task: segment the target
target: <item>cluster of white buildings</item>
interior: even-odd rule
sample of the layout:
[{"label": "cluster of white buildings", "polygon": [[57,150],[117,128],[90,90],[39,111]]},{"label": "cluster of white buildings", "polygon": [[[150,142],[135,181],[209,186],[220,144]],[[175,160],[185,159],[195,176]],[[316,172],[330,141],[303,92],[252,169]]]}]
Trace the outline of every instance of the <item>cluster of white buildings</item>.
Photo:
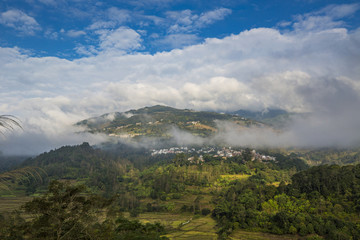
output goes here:
[{"label": "cluster of white buildings", "polygon": [[255,159],[262,161],[276,161],[276,158],[272,156],[264,155],[258,153],[254,150],[251,151],[252,156],[252,160],[256,160]]},{"label": "cluster of white buildings", "polygon": [[[206,154],[216,158],[218,157],[226,159],[227,158],[244,155],[243,154],[245,150],[241,149],[242,150],[235,150],[230,147],[226,148],[226,147],[219,149],[215,147],[204,147],[199,149],[184,147],[170,147],[172,148],[156,149],[151,150],[151,154],[152,156],[165,154],[180,154],[182,153],[192,155],[199,155],[199,158],[202,163],[203,161],[203,155]],[[251,159],[252,161],[256,160],[263,161],[276,161],[276,158],[272,156],[264,155],[259,153],[252,149],[251,154]],[[189,157],[188,161],[193,161],[194,157]]]},{"label": "cluster of white buildings", "polygon": [[220,149],[222,150],[217,150],[215,155],[212,156],[215,157],[228,157],[241,156],[243,151],[245,150],[238,150],[240,151],[234,150],[230,147],[228,148],[223,147],[225,148]]}]

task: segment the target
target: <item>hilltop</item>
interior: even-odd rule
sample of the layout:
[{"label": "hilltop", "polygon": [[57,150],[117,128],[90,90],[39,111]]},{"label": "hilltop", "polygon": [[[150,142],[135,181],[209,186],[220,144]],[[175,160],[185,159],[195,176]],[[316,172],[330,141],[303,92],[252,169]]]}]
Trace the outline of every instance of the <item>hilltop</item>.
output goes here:
[{"label": "hilltop", "polygon": [[140,136],[163,137],[171,137],[171,129],[176,128],[198,136],[205,137],[210,136],[218,131],[218,123],[222,121],[228,121],[234,123],[240,128],[244,128],[252,126],[263,126],[264,124],[257,121],[248,119],[238,115],[203,111],[197,111],[186,109],[178,109],[165,106],[157,105],[155,106],[142,108],[135,110],[131,110],[124,112],[120,112],[108,113],[103,115],[78,122],[76,125],[81,126],[85,126],[89,131],[94,133],[98,132],[105,133],[111,136],[115,136],[125,138]]},{"label": "hilltop", "polygon": [[232,112],[228,112],[229,114],[238,115],[244,118],[251,119],[271,126],[278,129],[281,129],[289,125],[292,121],[294,117],[306,117],[307,115],[306,113],[302,113],[288,112],[284,110],[280,109],[273,109],[269,108],[271,109],[265,109],[262,111],[238,110]]}]

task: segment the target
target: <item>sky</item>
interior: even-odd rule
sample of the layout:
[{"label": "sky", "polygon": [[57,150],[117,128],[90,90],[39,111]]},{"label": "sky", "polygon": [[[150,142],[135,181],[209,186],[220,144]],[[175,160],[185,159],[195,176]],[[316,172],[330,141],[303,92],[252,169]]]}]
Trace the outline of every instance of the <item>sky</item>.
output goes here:
[{"label": "sky", "polygon": [[[121,111],[159,104],[180,108],[217,111],[258,110],[277,108],[293,112],[313,113],[312,118],[305,120],[297,119],[292,127],[286,134],[279,136],[268,135],[266,139],[255,138],[254,142],[287,142],[297,146],[360,145],[360,89],[360,5],[357,1],[305,0],[283,1],[267,1],[227,0],[219,1],[153,0],[142,1],[138,0],[98,1],[88,0],[1,0],[0,5],[0,114],[12,114],[22,122],[23,130],[7,133],[0,140],[0,151],[4,153],[33,154],[66,144],[73,144],[86,140],[94,143],[104,140],[104,136],[74,135],[73,124],[80,120],[110,112]],[[245,136],[231,136],[231,141],[245,142],[252,133]]]}]

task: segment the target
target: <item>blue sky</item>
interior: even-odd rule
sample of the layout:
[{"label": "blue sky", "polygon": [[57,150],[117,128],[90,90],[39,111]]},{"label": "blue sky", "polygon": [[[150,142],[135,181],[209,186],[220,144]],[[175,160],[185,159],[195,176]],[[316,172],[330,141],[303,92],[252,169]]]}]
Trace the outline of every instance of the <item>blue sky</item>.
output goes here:
[{"label": "blue sky", "polygon": [[0,5],[0,114],[11,114],[18,117],[22,122],[24,130],[6,135],[6,141],[0,141],[0,151],[7,153],[36,153],[67,144],[76,144],[85,141],[96,143],[104,140],[107,136],[72,134],[79,131],[72,125],[80,120],[110,112],[121,111],[159,104],[175,107],[224,112],[242,109],[262,111],[271,108],[280,108],[291,112],[312,113],[311,119],[297,119],[289,129],[281,134],[274,133],[270,130],[265,133],[254,129],[240,133],[226,126],[222,126],[225,132],[221,139],[229,138],[233,142],[272,146],[351,146],[360,144],[360,134],[353,129],[360,129],[360,4],[356,1],[323,1],[319,0],[271,1],[240,1],[130,0],[108,1],[76,0],[1,0]]},{"label": "blue sky", "polygon": [[[0,2],[0,47],[17,47],[29,51],[36,56],[55,56],[68,59],[73,59],[96,54],[102,50],[101,42],[111,31],[115,31],[120,28],[131,30],[126,33],[119,33],[118,37],[126,37],[134,43],[122,42],[117,45],[128,53],[140,52],[153,54],[160,51],[166,51],[203,42],[205,38],[221,38],[250,29],[262,27],[275,28],[285,32],[293,27],[290,23],[298,17],[304,14],[318,11],[334,4],[354,4],[358,1],[322,1],[318,0],[276,1],[252,1],[240,0],[206,1],[164,0],[149,0],[145,1],[133,0],[106,1],[60,0],[5,0]],[[347,29],[354,29],[358,27],[360,22],[359,14],[353,13],[344,17]],[[319,17],[326,14],[318,12]]]}]

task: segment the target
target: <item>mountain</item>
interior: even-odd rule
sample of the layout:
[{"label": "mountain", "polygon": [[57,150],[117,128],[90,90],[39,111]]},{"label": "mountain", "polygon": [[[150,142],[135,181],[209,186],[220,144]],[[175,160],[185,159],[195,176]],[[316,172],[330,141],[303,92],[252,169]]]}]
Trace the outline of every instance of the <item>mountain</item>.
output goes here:
[{"label": "mountain", "polygon": [[32,156],[12,156],[2,155],[0,152],[0,173],[12,170],[13,169],[18,165],[20,164],[27,159],[31,157]]},{"label": "mountain", "polygon": [[25,190],[30,193],[38,187],[44,186],[49,181],[53,179],[64,179],[82,182],[95,189],[99,189],[106,192],[112,192],[114,189],[108,187],[113,187],[112,183],[117,180],[118,176],[123,174],[126,170],[126,164],[130,164],[127,160],[108,154],[98,149],[95,149],[85,142],[84,144],[73,146],[64,146],[58,149],[43,153],[35,157],[26,160],[18,167],[35,167],[40,169],[47,174],[43,178],[43,182],[37,182],[31,181],[25,184],[31,186],[31,189]]},{"label": "mountain", "polygon": [[90,118],[77,123],[76,125],[87,127],[89,131],[94,133],[97,132],[105,133],[111,136],[123,137],[124,138],[140,136],[163,137],[171,137],[171,131],[174,127],[202,137],[209,136],[218,131],[218,121],[229,121],[235,123],[240,127],[259,126],[265,125],[257,121],[244,118],[244,117],[232,114],[226,114],[213,112],[197,111],[186,109],[178,109],[165,106],[156,105],[156,106],[142,108],[137,110],[131,110],[123,113],[117,112],[105,114],[99,117]]},{"label": "mountain", "polygon": [[241,110],[240,110],[232,112],[229,113],[232,114],[238,115],[243,117],[252,119],[260,121],[265,119],[274,118],[279,116],[288,114],[288,112],[284,110],[280,109],[266,109],[268,110],[260,111]]},{"label": "mountain", "polygon": [[261,122],[276,128],[282,128],[291,122],[293,116],[298,115],[297,113],[291,113],[281,109],[267,109],[263,111],[238,110],[238,111],[229,112],[229,114],[231,114],[241,116],[245,118],[250,119]]}]

